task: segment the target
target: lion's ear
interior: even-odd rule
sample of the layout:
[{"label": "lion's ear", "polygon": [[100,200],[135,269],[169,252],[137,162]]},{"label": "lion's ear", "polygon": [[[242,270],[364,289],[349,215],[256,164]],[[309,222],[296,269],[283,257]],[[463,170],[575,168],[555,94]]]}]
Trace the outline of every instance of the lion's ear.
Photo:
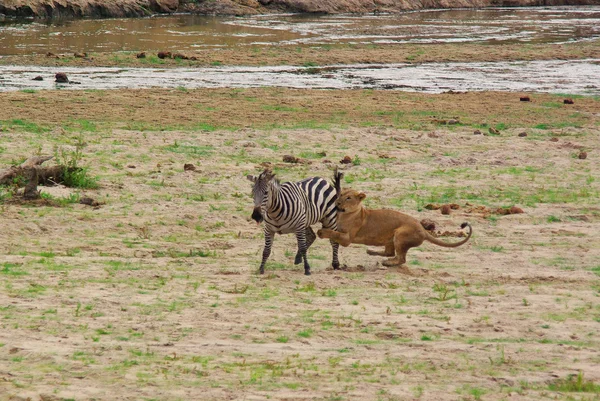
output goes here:
[{"label": "lion's ear", "polygon": [[250,181],[254,183],[256,182],[257,178],[256,176],[252,175],[247,175],[246,179],[247,178]]},{"label": "lion's ear", "polygon": [[358,197],[361,201],[365,199],[368,196],[363,192],[362,192],[358,194]]}]

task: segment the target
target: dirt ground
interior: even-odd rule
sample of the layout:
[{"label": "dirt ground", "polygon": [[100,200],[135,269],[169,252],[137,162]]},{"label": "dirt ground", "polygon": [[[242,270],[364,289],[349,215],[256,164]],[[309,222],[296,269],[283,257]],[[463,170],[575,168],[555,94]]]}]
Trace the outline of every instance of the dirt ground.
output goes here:
[{"label": "dirt ground", "polygon": [[[35,154],[55,154],[69,161],[79,146],[89,175],[97,179],[98,189],[76,189],[60,186],[43,188],[43,203],[22,203],[11,188],[0,188],[0,400],[476,400],[600,400],[600,235],[598,136],[600,132],[600,99],[580,96],[528,94],[532,102],[520,102],[517,93],[476,93],[427,95],[387,91],[321,91],[262,89],[198,90],[51,91],[3,93],[0,99],[0,170]],[[473,224],[474,236],[466,245],[452,250],[426,243],[408,253],[408,272],[385,268],[359,244],[340,250],[343,271],[332,271],[330,243],[318,239],[308,253],[314,275],[306,277],[293,262],[296,246],[293,236],[277,236],[265,276],[257,275],[263,244],[262,229],[250,220],[252,202],[246,174],[259,172],[268,161],[283,181],[313,176],[331,177],[334,164],[344,169],[346,186],[366,191],[368,207],[389,207],[435,221],[440,231],[457,231],[464,220]],[[455,203],[461,206],[448,215],[424,207],[430,203]],[[525,213],[499,216],[487,210],[515,205]],[[98,208],[77,203],[85,195],[102,203]],[[283,155],[300,156],[302,164],[283,163]],[[338,163],[346,155],[353,163]]]}]

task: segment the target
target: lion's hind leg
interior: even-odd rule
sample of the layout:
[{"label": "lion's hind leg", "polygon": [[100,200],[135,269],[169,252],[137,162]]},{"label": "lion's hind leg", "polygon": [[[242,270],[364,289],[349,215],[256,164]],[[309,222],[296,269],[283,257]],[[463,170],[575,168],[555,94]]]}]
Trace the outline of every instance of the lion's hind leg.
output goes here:
[{"label": "lion's hind leg", "polygon": [[367,254],[374,256],[376,256],[393,257],[395,254],[395,250],[393,241],[390,241],[389,243],[385,245],[385,247],[384,251],[377,251],[369,249],[367,250]]},{"label": "lion's hind leg", "polygon": [[424,240],[419,237],[415,237],[413,231],[409,226],[404,228],[400,228],[395,231],[393,240],[396,256],[383,262],[383,266],[400,266],[406,264],[406,256],[409,249],[421,245]]}]

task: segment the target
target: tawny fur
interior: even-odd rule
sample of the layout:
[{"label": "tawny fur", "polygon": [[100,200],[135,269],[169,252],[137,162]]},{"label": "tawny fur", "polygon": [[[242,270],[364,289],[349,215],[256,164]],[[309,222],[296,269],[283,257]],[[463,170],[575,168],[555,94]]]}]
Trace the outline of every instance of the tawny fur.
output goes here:
[{"label": "tawny fur", "polygon": [[382,263],[386,266],[399,266],[406,263],[406,255],[409,249],[420,245],[426,240],[434,244],[445,247],[457,247],[467,242],[472,234],[472,227],[467,223],[463,223],[462,228],[469,227],[469,233],[465,239],[455,243],[447,243],[430,235],[415,218],[397,211],[385,209],[369,210],[361,202],[366,198],[366,194],[350,189],[343,189],[336,203],[338,207],[338,230],[322,229],[318,230],[317,235],[321,238],[329,238],[343,246],[348,246],[352,243],[386,247],[383,252],[379,252],[368,250],[367,254],[391,257]]}]

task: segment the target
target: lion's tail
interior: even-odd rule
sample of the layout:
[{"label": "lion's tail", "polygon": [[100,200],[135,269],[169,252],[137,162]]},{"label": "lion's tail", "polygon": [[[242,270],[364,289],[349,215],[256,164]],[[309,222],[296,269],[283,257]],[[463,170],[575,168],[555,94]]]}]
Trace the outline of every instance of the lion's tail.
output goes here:
[{"label": "lion's tail", "polygon": [[458,242],[454,243],[448,243],[432,236],[428,233],[426,232],[427,237],[425,239],[432,243],[443,247],[449,247],[451,248],[460,246],[466,243],[471,237],[473,231],[471,226],[469,223],[465,222],[465,223],[461,224],[461,228],[463,229],[467,227],[469,228],[469,232],[466,238]]}]

